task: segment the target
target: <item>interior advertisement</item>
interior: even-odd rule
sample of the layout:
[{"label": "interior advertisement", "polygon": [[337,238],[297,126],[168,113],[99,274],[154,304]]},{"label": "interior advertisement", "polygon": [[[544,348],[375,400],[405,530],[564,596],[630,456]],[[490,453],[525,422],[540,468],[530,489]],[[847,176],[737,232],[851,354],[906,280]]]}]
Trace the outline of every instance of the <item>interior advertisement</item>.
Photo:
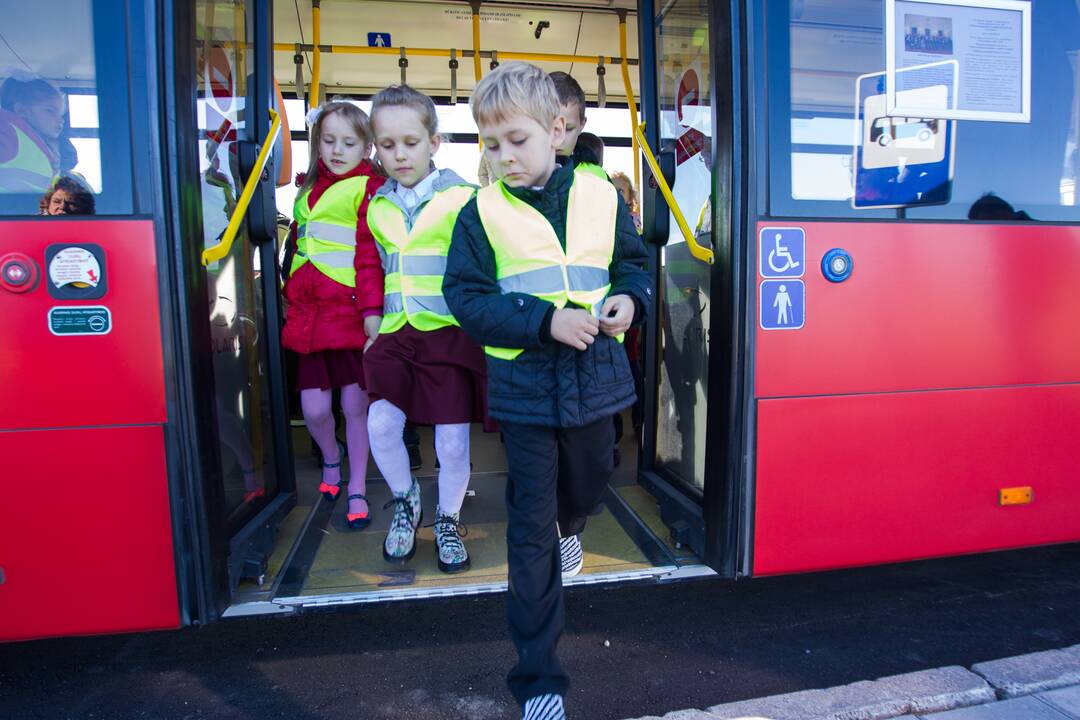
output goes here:
[{"label": "interior advertisement", "polygon": [[[1031,31],[1030,2],[1018,0],[886,0],[886,90],[888,114],[892,116],[910,116],[1023,123],[1030,122]],[[916,66],[926,66],[945,60],[953,60],[958,67],[958,94],[954,104],[945,104],[939,100],[931,104],[923,104],[934,99],[920,94],[905,94],[913,81],[920,88],[931,84],[923,78],[899,71]]]}]

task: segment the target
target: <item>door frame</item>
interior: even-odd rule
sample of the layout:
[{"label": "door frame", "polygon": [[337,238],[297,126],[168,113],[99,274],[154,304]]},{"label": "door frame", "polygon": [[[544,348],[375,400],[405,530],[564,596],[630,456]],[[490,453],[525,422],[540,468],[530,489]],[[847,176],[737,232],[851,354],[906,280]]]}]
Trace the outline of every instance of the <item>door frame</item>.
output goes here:
[{"label": "door frame", "polygon": [[[742,481],[749,461],[741,451],[746,433],[744,409],[747,385],[746,339],[753,329],[746,326],[745,255],[746,222],[743,210],[746,196],[745,89],[742,0],[714,0],[708,4],[709,58],[713,142],[711,147],[713,215],[712,221],[715,262],[710,269],[709,345],[704,490],[692,488],[656,464],[661,331],[659,311],[651,314],[646,325],[643,413],[646,422],[638,479],[658,500],[662,516],[677,541],[688,545],[712,568],[726,578],[742,574],[739,552],[746,529],[742,507],[745,485]],[[642,109],[648,143],[660,154],[657,21],[654,0],[642,0],[638,3]],[[667,207],[656,190],[645,191],[652,176],[646,167],[642,177],[643,221],[646,237],[667,234]],[[659,301],[664,289],[659,244],[647,243],[651,270]]]},{"label": "door frame", "polygon": [[[258,243],[261,273],[272,440],[279,492],[237,528],[232,528],[225,509],[215,394],[208,289],[206,271],[201,262],[202,245],[185,239],[202,236],[201,188],[198,159],[190,139],[199,137],[197,107],[196,3],[185,0],[164,0],[162,8],[160,71],[163,91],[159,106],[166,172],[163,182],[165,216],[169,227],[170,262],[176,293],[168,308],[172,315],[176,386],[176,454],[170,461],[182,467],[179,492],[183,521],[174,532],[180,569],[187,579],[181,604],[186,610],[185,622],[204,623],[219,619],[232,601],[232,590],[249,552],[269,554],[279,521],[297,504],[288,419],[289,415],[279,329],[281,316],[275,237],[267,236],[266,214],[276,212],[272,164],[249,205],[247,224],[256,213],[263,214],[251,230],[265,234]],[[246,0],[244,21],[253,34],[245,40],[252,45],[252,81],[248,83],[247,103],[274,107],[272,68],[272,7],[268,3]],[[242,142],[238,148],[242,176],[248,173],[258,149],[254,142]],[[269,113],[251,118],[250,138],[265,138],[270,126]],[[270,214],[270,228],[276,228],[276,217]]]}]

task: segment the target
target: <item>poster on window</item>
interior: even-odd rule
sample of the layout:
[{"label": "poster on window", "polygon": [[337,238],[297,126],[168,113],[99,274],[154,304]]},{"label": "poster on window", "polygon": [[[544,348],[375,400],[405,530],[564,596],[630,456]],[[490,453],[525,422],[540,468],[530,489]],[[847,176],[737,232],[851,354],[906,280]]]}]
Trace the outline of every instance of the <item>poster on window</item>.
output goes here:
[{"label": "poster on window", "polygon": [[[1031,25],[1031,3],[1026,0],[886,0],[886,104],[889,116],[1030,123]],[[958,69],[957,96],[952,104],[904,91],[931,85],[927,78],[900,72],[905,69],[949,60],[954,61]]]},{"label": "poster on window", "polygon": [[[918,116],[893,116],[886,113],[885,73],[878,72],[857,77],[855,85],[855,127],[852,208],[859,209],[896,208],[948,203],[951,196],[955,142],[955,123],[943,119]],[[899,74],[919,74],[926,85],[901,91],[901,99],[912,104],[949,107],[956,95],[955,63],[947,61],[908,68]],[[930,85],[928,78],[941,78],[942,82]]]}]

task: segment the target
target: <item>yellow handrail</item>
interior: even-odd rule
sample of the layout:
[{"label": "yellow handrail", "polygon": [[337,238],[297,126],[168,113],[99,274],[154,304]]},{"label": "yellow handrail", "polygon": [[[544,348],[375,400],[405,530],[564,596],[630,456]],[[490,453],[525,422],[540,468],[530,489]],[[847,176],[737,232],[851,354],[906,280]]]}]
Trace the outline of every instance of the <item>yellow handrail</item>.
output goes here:
[{"label": "yellow handrail", "polygon": [[309,107],[314,108],[319,107],[321,101],[320,94],[321,72],[321,9],[320,0],[313,0],[312,7],[313,45],[314,43],[311,87],[309,91]]},{"label": "yellow handrail", "polygon": [[621,64],[621,70],[627,102],[631,117],[632,139],[632,155],[635,159],[634,166],[634,184],[635,188],[641,189],[639,164],[637,160],[638,154],[636,129],[638,125],[638,117],[636,100],[633,92],[629,73],[627,57],[627,32],[625,11],[619,11],[619,31]]},{"label": "yellow handrail", "polygon": [[[518,60],[537,62],[565,62],[596,63],[601,56],[606,64],[616,65],[625,61],[630,66],[640,65],[640,60],[634,57],[606,56],[570,54],[497,51],[499,61]],[[406,47],[406,56],[450,58],[451,50],[456,50],[458,59],[473,58],[474,64],[479,64],[481,59],[491,57],[491,50],[483,50],[478,53],[471,49],[463,48],[442,48]],[[323,44],[319,46],[322,54],[345,54],[400,57],[400,47],[374,47],[355,45],[331,44]],[[275,43],[273,47],[275,52],[296,54],[297,43]],[[310,44],[298,44],[302,52],[314,51],[315,46]]]},{"label": "yellow handrail", "polygon": [[699,244],[685,219],[680,209],[652,151],[644,135],[645,122],[641,122],[635,129],[635,135],[646,160],[652,171],[658,186],[680,229],[691,253],[694,257],[710,265],[714,263],[714,251]]},{"label": "yellow handrail", "polygon": [[268,135],[262,146],[256,160],[255,165],[246,182],[240,197],[232,213],[228,224],[219,243],[212,247],[205,249],[202,254],[202,264],[205,266],[228,255],[244,218],[252,196],[265,168],[271,151],[276,142],[281,126],[281,118],[275,110],[269,109],[272,121]]},{"label": "yellow handrail", "polygon": [[479,83],[482,76],[480,57],[480,3],[475,1],[472,5],[472,14],[471,18],[472,24],[473,54],[473,58],[475,81]]}]

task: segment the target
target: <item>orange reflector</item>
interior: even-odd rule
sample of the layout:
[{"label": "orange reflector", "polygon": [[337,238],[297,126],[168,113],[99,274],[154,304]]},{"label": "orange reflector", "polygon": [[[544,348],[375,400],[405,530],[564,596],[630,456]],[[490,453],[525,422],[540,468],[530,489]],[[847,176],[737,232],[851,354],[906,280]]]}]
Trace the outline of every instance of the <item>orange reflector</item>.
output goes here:
[{"label": "orange reflector", "polygon": [[1033,499],[1033,490],[1031,486],[1022,486],[1024,487],[1001,488],[999,491],[999,504],[1003,506],[1010,505],[1017,505],[1030,504]]}]

